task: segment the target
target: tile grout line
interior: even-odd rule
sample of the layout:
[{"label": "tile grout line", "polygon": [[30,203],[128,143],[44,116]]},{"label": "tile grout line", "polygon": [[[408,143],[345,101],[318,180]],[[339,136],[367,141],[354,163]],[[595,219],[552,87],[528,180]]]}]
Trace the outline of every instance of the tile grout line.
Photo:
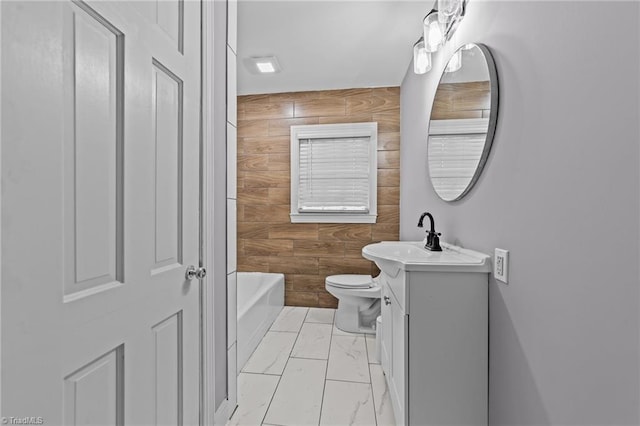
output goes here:
[{"label": "tile grout line", "polygon": [[324,398],[326,391],[327,378],[328,372],[329,362],[333,340],[333,329],[335,326],[335,322],[336,310],[334,310],[333,315],[333,319],[331,325],[330,336],[330,340],[329,351],[327,357],[327,365],[325,371],[325,376],[323,386],[323,390],[321,402],[321,406],[320,415],[318,421],[318,426],[320,426],[324,408]]},{"label": "tile grout line", "polygon": [[291,359],[290,355],[299,337],[300,331],[302,328],[303,323],[304,325],[304,320],[308,314],[310,308],[307,308],[307,311],[298,331],[292,347],[288,357],[277,384],[272,394],[267,407],[260,423],[262,425],[265,421],[267,415],[273,400],[281,381],[289,361]]},{"label": "tile grout line", "polygon": [[369,349],[367,343],[367,337],[365,333],[364,338],[365,349],[367,357],[367,367],[369,374],[369,389],[371,393],[371,399],[373,407],[375,425],[377,426],[378,424],[376,409],[374,392],[373,391],[373,383],[370,364],[370,360]]},{"label": "tile grout line", "polygon": [[289,358],[299,359],[308,360],[315,360],[328,361],[328,358],[315,358],[311,357],[295,356],[289,356]]},{"label": "tile grout line", "polygon": [[[310,356],[299,356],[293,355],[295,347],[296,346],[294,346],[289,357],[290,358],[300,359],[317,360],[327,361],[328,364],[328,352],[327,354],[327,358],[317,358]],[[324,323],[320,323],[308,322],[304,321],[303,325],[301,328],[300,335],[304,325],[317,326],[328,326],[331,328],[330,331],[330,338],[331,340],[331,335],[333,324]]]},{"label": "tile grout line", "polygon": [[[298,333],[300,332],[280,331],[272,331],[271,328],[274,325],[272,324],[261,339],[260,341],[251,354],[240,371],[240,373],[257,374],[273,375],[275,374],[265,373],[253,373],[244,371],[244,369],[249,362],[250,361],[260,345],[270,332],[271,333],[287,333],[289,334]],[[294,343],[295,345],[295,340]]]},{"label": "tile grout line", "polygon": [[[269,408],[274,395],[281,380],[282,374],[278,375],[263,373],[259,373],[247,372],[243,371],[244,367],[243,365],[243,369],[241,369],[239,374],[250,374],[262,376],[279,376],[278,381],[269,401],[267,409],[264,414],[260,423],[261,424],[263,423],[267,412]],[[247,361],[248,362],[257,348],[262,342],[268,333],[273,331],[270,331],[277,319],[283,311],[285,306],[284,305],[280,312],[265,334],[260,341],[252,353]],[[234,414],[235,415],[238,411],[236,407]],[[227,423],[231,420],[232,416]],[[286,362],[285,367],[286,369]],[[284,374],[284,367],[283,372]]]},{"label": "tile grout line", "polygon": [[281,374],[267,373],[262,373],[250,372],[240,371],[240,374],[256,375],[265,376],[281,376]]},{"label": "tile grout line", "polygon": [[350,380],[338,379],[326,379],[326,381],[338,382],[345,383],[356,384],[371,385],[371,383],[365,382],[359,382]]},{"label": "tile grout line", "polygon": [[378,426],[377,411],[376,406],[376,402],[375,395],[373,391],[373,383],[371,369],[371,364],[368,364],[371,381],[371,393],[373,405],[374,417],[376,424],[376,426]]},{"label": "tile grout line", "polygon": [[371,376],[369,367],[369,360],[370,362],[368,347],[366,339],[366,335],[363,336],[363,337],[365,349],[367,363],[367,367],[369,374],[369,384],[371,384]]}]

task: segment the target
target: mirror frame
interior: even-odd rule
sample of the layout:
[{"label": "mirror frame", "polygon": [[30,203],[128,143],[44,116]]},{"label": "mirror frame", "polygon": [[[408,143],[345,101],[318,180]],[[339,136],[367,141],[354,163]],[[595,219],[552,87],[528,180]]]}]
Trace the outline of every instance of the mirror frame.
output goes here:
[{"label": "mirror frame", "polygon": [[455,53],[466,45],[471,44],[480,49],[485,59],[489,73],[490,85],[490,114],[485,142],[482,153],[474,174],[463,192],[457,198],[450,200],[445,200],[438,192],[433,184],[431,173],[429,166],[429,150],[431,121],[431,115],[430,113],[427,129],[427,167],[429,171],[429,181],[434,191],[442,201],[452,203],[458,201],[465,197],[471,190],[479,179],[486,163],[493,143],[497,126],[497,121],[499,105],[499,88],[497,71],[494,59],[488,47],[481,43],[465,43],[457,48],[452,54],[445,64],[441,75],[432,101],[431,110],[432,112],[437,91],[445,75],[444,69]]}]

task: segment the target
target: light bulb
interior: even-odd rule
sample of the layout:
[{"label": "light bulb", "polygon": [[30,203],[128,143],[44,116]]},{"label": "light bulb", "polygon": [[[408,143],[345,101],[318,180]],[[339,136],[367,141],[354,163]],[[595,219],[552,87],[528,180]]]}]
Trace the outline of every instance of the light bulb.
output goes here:
[{"label": "light bulb", "polygon": [[431,69],[432,65],[431,60],[431,54],[425,48],[425,44],[422,38],[414,45],[414,59],[413,63],[414,67],[414,74],[423,74],[427,72]]},{"label": "light bulb", "polygon": [[443,43],[444,39],[444,33],[443,28],[439,22],[437,12],[432,12],[426,16],[423,21],[423,36],[425,43],[425,47],[428,52],[436,52]]},{"label": "light bulb", "polygon": [[441,24],[447,25],[458,18],[462,13],[462,5],[464,0],[437,0],[437,7],[439,14],[439,20]]},{"label": "light bulb", "polygon": [[462,66],[462,50],[458,49],[453,55],[447,64],[445,71],[447,73],[451,73],[459,70]]}]

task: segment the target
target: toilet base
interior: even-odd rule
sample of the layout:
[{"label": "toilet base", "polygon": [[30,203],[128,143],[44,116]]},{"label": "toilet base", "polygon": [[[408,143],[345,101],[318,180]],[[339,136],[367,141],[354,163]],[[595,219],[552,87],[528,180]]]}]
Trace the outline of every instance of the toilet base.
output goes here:
[{"label": "toilet base", "polygon": [[361,305],[345,303],[343,300],[339,300],[338,308],[335,315],[335,324],[337,328],[343,331],[353,333],[375,334],[375,325],[377,316],[380,314],[380,300],[376,299],[368,308],[361,310]]}]

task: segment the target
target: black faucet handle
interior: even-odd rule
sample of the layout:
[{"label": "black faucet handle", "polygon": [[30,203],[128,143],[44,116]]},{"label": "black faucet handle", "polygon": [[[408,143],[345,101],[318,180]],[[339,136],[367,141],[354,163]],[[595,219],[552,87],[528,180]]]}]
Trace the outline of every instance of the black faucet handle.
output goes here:
[{"label": "black faucet handle", "polygon": [[436,233],[433,238],[432,243],[432,250],[435,251],[442,251],[442,249],[440,245],[439,236],[441,235],[440,233]]}]

